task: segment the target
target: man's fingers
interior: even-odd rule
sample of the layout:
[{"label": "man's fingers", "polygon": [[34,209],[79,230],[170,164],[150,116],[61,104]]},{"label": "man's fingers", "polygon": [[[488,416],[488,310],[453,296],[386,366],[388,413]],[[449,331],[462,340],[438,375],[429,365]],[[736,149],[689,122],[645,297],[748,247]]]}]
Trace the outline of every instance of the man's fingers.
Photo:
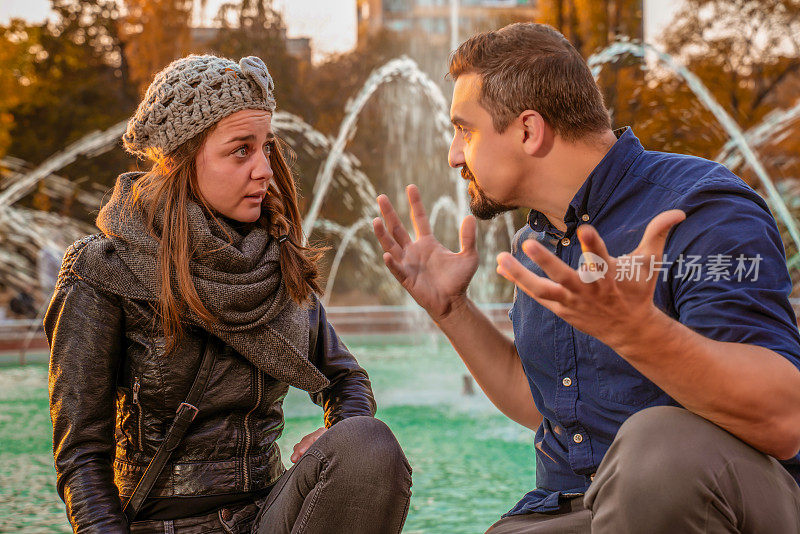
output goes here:
[{"label": "man's fingers", "polygon": [[387,252],[383,254],[383,259],[385,264],[394,277],[402,284],[405,280],[406,276],[398,261],[395,259],[391,253]]},{"label": "man's fingers", "polygon": [[639,255],[662,257],[667,238],[672,227],[681,222],[687,217],[683,210],[674,209],[663,212],[657,215],[648,223],[641,241],[636,251]]},{"label": "man's fingers", "polygon": [[579,292],[585,289],[585,285],[580,279],[576,271],[535,240],[528,239],[522,245],[523,251],[535,262],[540,266],[550,280],[560,285],[573,292]]},{"label": "man's fingers", "polygon": [[469,215],[463,219],[460,230],[460,241],[461,253],[466,252],[472,252],[476,250],[476,221],[474,216]]},{"label": "man's fingers", "polygon": [[534,299],[547,301],[564,302],[570,292],[565,287],[554,281],[543,277],[538,276],[527,269],[509,253],[504,252],[498,255],[497,260],[498,264],[497,271],[500,275],[511,281]]},{"label": "man's fingers", "polygon": [[585,253],[590,252],[599,256],[608,263],[610,263],[611,258],[604,242],[595,228],[587,223],[578,227],[576,231],[577,236],[581,245],[582,252]]},{"label": "man's fingers", "polygon": [[421,197],[420,193],[416,185],[410,183],[406,189],[408,199],[411,210],[412,222],[413,222],[417,238],[418,239],[423,235],[428,235],[432,233],[429,221]]},{"label": "man's fingers", "polygon": [[376,199],[384,221],[385,226],[400,247],[404,247],[412,241],[390,201],[386,195],[381,195]]},{"label": "man's fingers", "polygon": [[373,229],[376,236],[384,251],[391,254],[399,259],[402,258],[403,250],[385,228],[382,220],[377,216],[373,221]]}]

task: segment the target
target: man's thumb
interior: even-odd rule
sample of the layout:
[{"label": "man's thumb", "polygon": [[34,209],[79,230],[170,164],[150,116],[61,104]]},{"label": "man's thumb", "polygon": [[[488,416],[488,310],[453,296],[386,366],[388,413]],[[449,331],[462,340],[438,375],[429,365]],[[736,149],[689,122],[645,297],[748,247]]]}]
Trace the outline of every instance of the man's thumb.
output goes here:
[{"label": "man's thumb", "polygon": [[460,230],[460,240],[461,252],[472,251],[476,250],[476,220],[474,216],[468,215],[463,219]]}]

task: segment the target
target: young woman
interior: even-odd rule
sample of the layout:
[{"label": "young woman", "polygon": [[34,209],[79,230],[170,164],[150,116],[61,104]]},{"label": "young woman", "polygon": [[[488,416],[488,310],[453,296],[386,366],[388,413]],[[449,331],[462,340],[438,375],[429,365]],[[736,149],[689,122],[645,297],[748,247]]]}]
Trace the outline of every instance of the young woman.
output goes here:
[{"label": "young woman", "polygon": [[[110,201],[101,209],[96,223],[102,233],[86,237],[68,248],[44,323],[50,346],[50,400],[58,489],[75,532],[147,532],[188,533],[225,532],[392,533],[401,531],[410,499],[411,469],[390,429],[374,418],[375,405],[368,376],[338,338],[316,296],[319,250],[303,246],[295,185],[270,122],[275,106],[272,80],[262,60],[251,56],[238,62],[212,56],[190,56],[173,62],[155,77],[122,139],[127,151],[153,161],[150,172],[121,174]],[[303,389],[324,409],[325,426],[300,440],[291,458],[295,465],[286,472],[276,442],[284,427],[282,403],[290,385]]]}]

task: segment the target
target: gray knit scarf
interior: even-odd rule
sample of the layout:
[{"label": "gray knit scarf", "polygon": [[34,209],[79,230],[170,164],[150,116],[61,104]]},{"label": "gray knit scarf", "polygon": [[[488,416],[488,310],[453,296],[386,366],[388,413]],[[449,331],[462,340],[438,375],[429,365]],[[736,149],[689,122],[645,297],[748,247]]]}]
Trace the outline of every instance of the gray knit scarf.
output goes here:
[{"label": "gray knit scarf", "polygon": [[[190,265],[192,280],[202,302],[218,321],[211,331],[260,369],[277,379],[308,391],[318,391],[328,385],[328,379],[308,360],[309,342],[309,313],[290,298],[281,275],[279,260],[279,245],[264,228],[251,224],[239,224],[218,216],[215,222],[198,203],[188,201],[189,250],[194,252]],[[158,239],[149,235],[138,209],[131,212],[127,208],[134,181],[144,173],[127,173],[119,176],[110,201],[100,210],[96,223],[111,239],[118,255],[157,302],[161,287],[161,276],[158,267]],[[196,314],[187,308],[186,321],[207,329]],[[163,227],[163,214],[159,211],[155,223],[159,236]],[[177,278],[173,270],[173,288]]]}]

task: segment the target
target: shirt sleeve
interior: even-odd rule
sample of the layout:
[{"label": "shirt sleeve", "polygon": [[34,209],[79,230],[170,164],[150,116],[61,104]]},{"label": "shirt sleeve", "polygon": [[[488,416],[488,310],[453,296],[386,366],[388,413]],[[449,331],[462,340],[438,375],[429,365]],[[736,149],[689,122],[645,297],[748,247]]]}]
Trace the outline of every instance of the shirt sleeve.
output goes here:
[{"label": "shirt sleeve", "polygon": [[788,299],[792,286],[786,263],[784,248],[776,222],[763,199],[734,175],[726,171],[714,178],[705,179],[682,197],[675,207],[685,211],[688,218],[674,228],[665,250],[671,263],[669,288],[676,318],[682,323],[704,336],[718,341],[744,343],[765,347],[783,355],[800,369],[800,338],[795,316]]}]

